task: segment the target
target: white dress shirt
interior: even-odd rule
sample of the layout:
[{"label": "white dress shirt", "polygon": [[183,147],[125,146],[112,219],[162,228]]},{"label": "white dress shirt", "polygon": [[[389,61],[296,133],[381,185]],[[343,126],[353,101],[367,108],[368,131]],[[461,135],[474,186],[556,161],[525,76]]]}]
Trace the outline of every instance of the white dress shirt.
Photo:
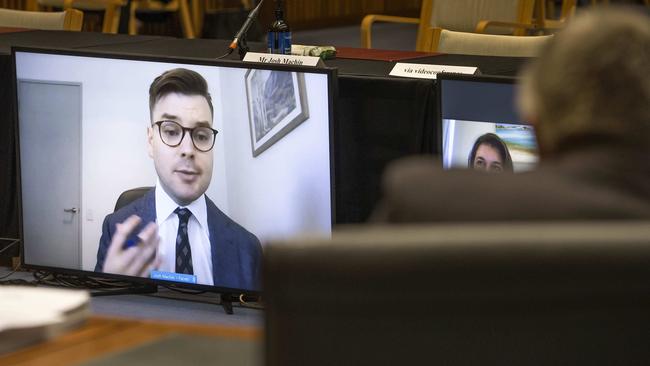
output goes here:
[{"label": "white dress shirt", "polygon": [[155,190],[156,219],[160,241],[157,254],[163,259],[158,270],[166,272],[175,272],[176,252],[176,240],[179,222],[178,215],[173,211],[180,207],[189,209],[192,213],[188,223],[188,237],[190,244],[193,269],[194,274],[197,278],[197,284],[213,285],[213,279],[211,249],[207,218],[207,207],[205,195],[201,195],[198,199],[185,206],[180,206],[167,194],[158,180]]}]

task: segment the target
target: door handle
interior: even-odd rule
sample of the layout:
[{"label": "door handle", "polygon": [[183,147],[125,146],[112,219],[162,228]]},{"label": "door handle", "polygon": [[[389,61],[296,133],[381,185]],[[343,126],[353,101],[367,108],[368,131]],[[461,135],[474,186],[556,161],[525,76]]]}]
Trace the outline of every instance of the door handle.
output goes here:
[{"label": "door handle", "polygon": [[73,208],[75,207],[72,208],[68,208],[64,209],[64,212],[71,213],[77,213],[77,208]]}]

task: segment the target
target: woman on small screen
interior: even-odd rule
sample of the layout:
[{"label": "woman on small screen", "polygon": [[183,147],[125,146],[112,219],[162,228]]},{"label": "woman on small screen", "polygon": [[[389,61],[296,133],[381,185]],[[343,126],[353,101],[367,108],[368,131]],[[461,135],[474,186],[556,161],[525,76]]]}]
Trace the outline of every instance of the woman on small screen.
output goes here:
[{"label": "woman on small screen", "polygon": [[513,166],[511,156],[507,147],[501,138],[493,133],[486,133],[478,138],[474,144],[468,159],[468,167],[472,169],[485,171],[490,173],[513,172]]}]

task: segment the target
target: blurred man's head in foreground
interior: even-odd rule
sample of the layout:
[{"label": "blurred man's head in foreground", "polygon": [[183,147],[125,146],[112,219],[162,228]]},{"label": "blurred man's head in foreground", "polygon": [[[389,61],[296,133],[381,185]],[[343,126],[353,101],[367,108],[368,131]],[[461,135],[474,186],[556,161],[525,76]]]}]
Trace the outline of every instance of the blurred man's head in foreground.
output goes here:
[{"label": "blurred man's head in foreground", "polygon": [[579,14],[542,50],[541,56],[526,68],[522,76],[522,85],[519,102],[523,117],[532,121],[536,127],[540,151],[543,156],[550,156],[573,145],[594,141],[606,141],[616,145],[647,148],[650,144],[650,17],[630,10],[610,8],[606,9],[596,9]]}]

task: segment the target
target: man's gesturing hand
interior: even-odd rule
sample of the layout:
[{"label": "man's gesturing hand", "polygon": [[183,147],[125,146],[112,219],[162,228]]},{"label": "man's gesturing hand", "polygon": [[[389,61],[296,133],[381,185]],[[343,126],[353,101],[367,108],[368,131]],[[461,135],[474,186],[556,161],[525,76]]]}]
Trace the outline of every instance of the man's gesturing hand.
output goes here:
[{"label": "man's gesturing hand", "polygon": [[144,229],[138,234],[139,242],[135,245],[128,248],[124,249],[124,244],[129,237],[140,223],[141,219],[137,215],[132,215],[123,222],[116,225],[116,229],[109,247],[104,267],[104,272],[109,273],[143,277],[148,277],[151,271],[159,266],[160,260],[156,255],[159,239],[157,229],[157,225],[153,222],[146,225]]}]

